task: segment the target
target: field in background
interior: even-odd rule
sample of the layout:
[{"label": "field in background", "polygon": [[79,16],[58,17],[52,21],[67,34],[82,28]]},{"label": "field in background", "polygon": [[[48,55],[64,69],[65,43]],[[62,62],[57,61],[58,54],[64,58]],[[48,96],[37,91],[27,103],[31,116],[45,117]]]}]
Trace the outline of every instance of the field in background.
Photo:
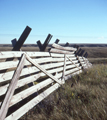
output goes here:
[{"label": "field in background", "polygon": [[[98,64],[105,63],[103,64],[107,63],[107,54],[106,50],[107,52],[107,47],[103,46],[105,47],[94,47],[96,46],[92,47],[86,47],[84,44],[84,47],[79,47],[88,52],[88,56],[89,60],[92,64],[95,63],[93,64]],[[24,51],[39,51],[39,48],[37,46],[33,45],[28,45],[30,46],[24,45],[24,48],[23,46],[21,50]],[[12,46],[10,45],[0,45],[0,51],[11,51],[12,50]],[[46,51],[49,51],[47,50],[51,47],[47,47]]]}]

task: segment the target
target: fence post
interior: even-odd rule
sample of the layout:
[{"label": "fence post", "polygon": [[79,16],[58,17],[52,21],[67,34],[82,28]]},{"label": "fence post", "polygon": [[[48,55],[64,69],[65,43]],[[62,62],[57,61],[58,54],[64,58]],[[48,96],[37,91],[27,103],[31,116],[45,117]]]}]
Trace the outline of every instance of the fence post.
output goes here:
[{"label": "fence post", "polygon": [[42,45],[41,41],[39,41],[41,40],[37,41],[37,46],[38,44],[40,50],[41,52]]},{"label": "fence post", "polygon": [[87,51],[84,55],[84,57],[87,57],[88,55]]},{"label": "fence post", "polygon": [[75,43],[74,48],[77,48],[77,51],[79,49],[79,45],[76,45]]},{"label": "fence post", "polygon": [[50,35],[49,33],[43,45],[41,50],[44,51],[45,51],[46,48],[52,37],[51,33]]},{"label": "fence post", "polygon": [[12,50],[13,51],[19,51],[20,50],[22,46],[29,34],[31,30],[32,29],[28,26],[26,26],[25,30],[24,30],[19,39],[16,43]]},{"label": "fence post", "polygon": [[82,50],[80,54],[78,55],[82,56],[83,56],[83,55],[85,51],[86,50]]},{"label": "fence post", "polygon": [[42,45],[40,41],[41,40],[37,41],[37,43],[39,47],[40,51],[45,51],[45,50],[48,45],[48,44],[50,41],[52,37],[51,33],[50,35],[49,33],[43,45]]},{"label": "fence post", "polygon": [[76,52],[76,56],[80,54],[79,53],[83,50],[81,48]]},{"label": "fence post", "polygon": [[60,40],[58,39],[56,39],[55,43],[58,44]]},{"label": "fence post", "polygon": [[69,43],[67,41],[66,44],[63,46],[65,47],[69,46]]},{"label": "fence post", "polygon": [[15,39],[11,40],[12,44],[13,48],[14,47],[17,41],[16,37]]},{"label": "fence post", "polygon": [[87,58],[88,56],[88,52],[85,57]]}]

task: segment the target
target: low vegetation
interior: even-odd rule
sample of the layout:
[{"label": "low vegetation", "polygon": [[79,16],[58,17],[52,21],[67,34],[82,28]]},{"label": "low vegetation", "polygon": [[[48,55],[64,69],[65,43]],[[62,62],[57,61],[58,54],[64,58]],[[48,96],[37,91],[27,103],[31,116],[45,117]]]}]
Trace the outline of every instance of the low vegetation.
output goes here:
[{"label": "low vegetation", "polygon": [[75,76],[71,79],[66,81],[66,84],[62,87],[56,91],[38,105],[35,107],[20,119],[21,120],[106,120],[107,118],[107,65],[101,64],[99,65],[93,65],[93,67],[87,71],[85,71],[81,74],[77,76]]}]

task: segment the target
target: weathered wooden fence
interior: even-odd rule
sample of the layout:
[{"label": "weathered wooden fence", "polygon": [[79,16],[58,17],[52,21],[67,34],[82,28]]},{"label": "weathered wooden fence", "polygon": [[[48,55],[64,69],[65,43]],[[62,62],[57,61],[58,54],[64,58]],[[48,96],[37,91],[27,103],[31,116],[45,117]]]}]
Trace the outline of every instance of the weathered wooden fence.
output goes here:
[{"label": "weathered wooden fence", "polygon": [[0,120],[17,120],[40,102],[54,91],[63,85],[65,82],[67,80],[73,76],[82,72],[83,70],[92,66],[92,64],[88,62],[87,55],[87,51],[84,55],[84,50],[83,50],[77,46],[74,47],[76,48],[70,47],[66,47],[70,44],[68,42],[64,47],[57,44],[55,44],[59,42],[58,38],[56,41],[52,46],[49,52],[43,52],[48,44],[53,35],[50,34],[48,35],[43,45],[42,45],[40,41],[37,42],[41,52],[26,52],[20,51],[21,47],[32,29],[27,26],[17,42],[16,38],[12,41],[13,47],[12,51],[0,52]]},{"label": "weathered wooden fence", "polygon": [[[18,119],[31,109],[50,94],[64,84],[66,80],[72,77],[73,75],[81,73],[83,68],[84,69],[90,67],[91,67],[91,63],[84,57],[79,56],[75,54],[77,49],[72,47],[63,47],[59,45],[54,43],[51,48],[49,52],[24,52],[20,51],[4,52],[0,52],[0,100],[1,98],[0,120],[14,120]],[[27,85],[30,83],[34,83],[33,84],[32,86]]]}]

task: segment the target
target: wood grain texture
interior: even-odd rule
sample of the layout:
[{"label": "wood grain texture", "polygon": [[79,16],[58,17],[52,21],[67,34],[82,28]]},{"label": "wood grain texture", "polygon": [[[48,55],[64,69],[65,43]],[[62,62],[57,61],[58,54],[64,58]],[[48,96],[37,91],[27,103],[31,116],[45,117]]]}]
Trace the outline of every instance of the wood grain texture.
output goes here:
[{"label": "wood grain texture", "polygon": [[25,58],[25,54],[23,54],[23,55],[17,69],[16,70],[11,83],[10,84],[9,88],[6,95],[0,110],[0,120],[4,120],[8,110],[9,104],[14,93],[15,88],[19,77],[22,69],[23,69]]},{"label": "wood grain texture", "polygon": [[35,62],[37,61],[33,61],[26,53],[26,57],[28,60],[30,62],[43,72],[53,80],[55,81],[60,85],[61,85],[61,81],[60,81],[51,74],[49,73],[37,63]]},{"label": "wood grain texture", "polygon": [[[30,76],[24,78],[19,80],[16,86],[16,89],[23,86],[27,84],[35,81],[39,78],[45,76],[45,74],[43,73],[40,73]],[[51,74],[56,72],[63,72],[63,67],[64,66],[60,67],[50,70],[47,70],[47,72],[49,72]],[[6,93],[7,89],[9,85],[8,83],[7,85],[5,85],[1,87],[0,88],[0,96]],[[66,66],[66,70],[69,71],[69,69],[74,69],[75,67],[75,65],[71,65],[72,64]],[[78,66],[79,66],[79,62],[78,64],[75,64]],[[61,74],[62,74],[63,73],[61,73]]]},{"label": "wood grain texture", "polygon": [[79,67],[67,56],[68,59],[80,70],[82,69],[79,69]]},{"label": "wood grain texture", "polygon": [[13,113],[6,118],[4,119],[7,120],[17,120],[18,119],[31,109],[35,106],[45,98],[53,92],[61,86],[57,83],[55,84],[49,88],[47,89],[36,97],[24,105]]},{"label": "wood grain texture", "polygon": [[[22,72],[21,72],[20,76],[22,76],[36,72],[39,72],[40,70],[34,66],[32,68],[32,66],[28,68],[23,68]],[[14,71],[9,71],[11,72],[1,73],[0,76],[0,82],[5,82],[3,81],[11,80],[14,73]],[[52,68],[57,67],[63,66],[63,62],[59,62],[61,63],[53,63],[41,65],[41,67],[43,67],[45,69],[52,69],[50,68],[54,69]],[[71,63],[72,62],[68,61],[66,63],[67,65]],[[73,62],[75,63],[79,62],[77,61],[77,60]]]},{"label": "wood grain texture", "polygon": [[64,56],[64,64],[62,76],[62,81],[64,85],[65,82],[65,77],[66,65],[66,53]]},{"label": "wood grain texture", "polygon": [[72,52],[61,50],[53,48],[51,48],[50,52],[53,53],[66,54],[74,54],[74,52]]},{"label": "wood grain texture", "polygon": [[22,52],[18,51],[8,51],[6,52],[0,52],[0,59],[4,59],[11,58],[21,57],[22,54],[25,53],[29,55],[31,57],[42,57],[40,56],[45,57],[43,56],[47,57],[45,56],[49,57],[50,56],[49,52],[24,52],[20,51]]},{"label": "wood grain texture", "polygon": [[55,43],[54,44],[53,42],[52,47],[63,50],[72,51],[76,51],[78,49],[71,47],[63,47]]}]

